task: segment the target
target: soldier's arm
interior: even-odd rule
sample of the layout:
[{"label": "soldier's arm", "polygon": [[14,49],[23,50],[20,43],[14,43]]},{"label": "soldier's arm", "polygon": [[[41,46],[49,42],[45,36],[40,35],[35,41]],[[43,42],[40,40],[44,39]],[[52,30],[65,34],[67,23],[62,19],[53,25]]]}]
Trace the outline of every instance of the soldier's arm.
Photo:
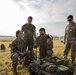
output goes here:
[{"label": "soldier's arm", "polygon": [[64,40],[64,45],[66,42],[66,37],[67,33],[66,32],[66,27],[65,29]]},{"label": "soldier's arm", "polygon": [[17,47],[15,46],[17,46],[15,41],[13,41],[12,44],[11,48],[11,52],[17,52],[18,53]]},{"label": "soldier's arm", "polygon": [[21,28],[21,32],[23,33],[23,38],[24,36],[24,24]]},{"label": "soldier's arm", "polygon": [[34,48],[37,48],[39,46],[38,41],[38,37],[37,37],[34,43]]},{"label": "soldier's arm", "polygon": [[76,45],[76,23],[75,25],[75,47]]},{"label": "soldier's arm", "polygon": [[34,34],[33,37],[34,35],[34,40],[36,40],[36,27],[34,30]]},{"label": "soldier's arm", "polygon": [[76,22],[75,24],[75,42],[76,40]]},{"label": "soldier's arm", "polygon": [[26,47],[27,49],[25,41],[24,43],[23,52],[24,54],[26,51]]},{"label": "soldier's arm", "polygon": [[53,49],[53,37],[54,36],[50,35],[51,39],[51,45]]},{"label": "soldier's arm", "polygon": [[51,40],[51,43],[53,49],[53,40]]},{"label": "soldier's arm", "polygon": [[21,31],[24,32],[24,24],[21,28]]},{"label": "soldier's arm", "polygon": [[48,38],[47,41],[47,46],[48,48],[46,49],[52,50],[53,46],[53,40],[50,38]]}]

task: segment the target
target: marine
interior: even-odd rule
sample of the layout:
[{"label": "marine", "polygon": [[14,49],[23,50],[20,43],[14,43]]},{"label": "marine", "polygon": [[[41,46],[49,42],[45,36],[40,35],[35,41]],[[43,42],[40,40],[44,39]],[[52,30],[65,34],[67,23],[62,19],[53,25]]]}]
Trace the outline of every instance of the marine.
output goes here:
[{"label": "marine", "polygon": [[28,22],[22,26],[21,31],[24,32],[24,40],[26,43],[25,48],[31,52],[31,60],[30,58],[31,62],[33,59],[33,55],[32,57],[33,51],[34,39],[36,39],[36,35],[35,30],[36,32],[36,28],[32,23],[33,17],[29,16],[27,20],[28,20]]},{"label": "marine", "polygon": [[[74,53],[76,50],[75,51],[76,43],[76,24],[73,20],[73,18],[74,20],[73,15],[69,15],[67,18],[67,21],[70,23],[66,26],[65,31],[64,42],[65,46],[64,53],[64,58],[67,58],[68,54],[71,48],[71,55],[72,63],[74,63],[75,59],[75,54]],[[74,48],[74,46],[75,46],[75,47]]]},{"label": "marine", "polygon": [[[46,32],[44,28],[40,28],[39,31],[40,35],[37,37],[35,42],[34,47],[35,48],[39,47],[39,53],[40,59],[42,59],[46,57],[48,53],[47,54],[47,50],[53,51],[52,50],[53,45],[48,42],[49,38],[46,34]],[[51,57],[51,52],[50,55]]]},{"label": "marine", "polygon": [[[16,39],[12,42],[11,49],[11,53],[12,65],[14,75],[18,75],[18,73],[16,69],[18,64],[18,59],[19,57],[23,57],[24,59],[25,55],[25,43],[23,39],[22,40],[23,34],[19,29],[17,32],[16,30]],[[25,61],[24,62],[25,64]]]}]

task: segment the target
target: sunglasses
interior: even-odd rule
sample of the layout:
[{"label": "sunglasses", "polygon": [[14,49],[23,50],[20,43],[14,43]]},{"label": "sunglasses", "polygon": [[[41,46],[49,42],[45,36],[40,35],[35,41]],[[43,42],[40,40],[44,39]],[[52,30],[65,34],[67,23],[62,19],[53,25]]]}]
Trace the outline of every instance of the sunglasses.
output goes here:
[{"label": "sunglasses", "polygon": [[43,35],[45,34],[41,34],[39,35]]},{"label": "sunglasses", "polygon": [[71,21],[71,19],[68,19],[68,21]]}]

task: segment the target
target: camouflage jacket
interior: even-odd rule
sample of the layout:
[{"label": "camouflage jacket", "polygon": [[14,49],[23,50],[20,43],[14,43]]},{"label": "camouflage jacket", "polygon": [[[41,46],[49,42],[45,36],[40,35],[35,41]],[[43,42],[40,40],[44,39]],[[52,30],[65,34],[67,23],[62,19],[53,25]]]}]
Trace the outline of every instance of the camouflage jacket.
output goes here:
[{"label": "camouflage jacket", "polygon": [[53,41],[52,40],[47,43],[48,37],[47,39],[47,35],[45,36],[38,36],[34,44],[35,49],[37,47],[44,46],[42,45],[46,46],[46,49],[49,50],[53,48]]},{"label": "camouflage jacket", "polygon": [[15,52],[19,53],[20,52],[24,52],[25,50],[25,43],[23,39],[19,40],[16,38],[12,43],[11,49],[11,53]]},{"label": "camouflage jacket", "polygon": [[76,40],[76,23],[72,23],[74,24],[68,24],[65,29],[65,32],[64,41],[66,41],[70,43],[74,43]]},{"label": "camouflage jacket", "polygon": [[46,45],[46,43],[47,37],[43,35],[44,36],[38,36],[35,42],[35,46],[39,46]]},{"label": "camouflage jacket", "polygon": [[50,42],[47,42],[47,50],[52,50],[53,46],[53,40],[52,39],[50,40],[48,39],[46,40]]}]

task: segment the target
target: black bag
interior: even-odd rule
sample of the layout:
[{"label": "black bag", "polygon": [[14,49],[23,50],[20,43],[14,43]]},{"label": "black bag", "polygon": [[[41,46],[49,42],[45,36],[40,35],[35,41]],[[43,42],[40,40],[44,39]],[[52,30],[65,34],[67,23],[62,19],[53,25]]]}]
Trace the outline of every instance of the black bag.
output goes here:
[{"label": "black bag", "polygon": [[[73,66],[69,66],[68,68],[66,65],[65,67],[67,67],[67,69],[66,70],[62,70],[62,69],[58,68],[60,65],[58,65],[56,70],[52,69],[53,71],[51,72],[48,71],[48,69],[45,69],[45,67],[47,68],[48,67],[46,63],[49,63],[49,62],[43,60],[40,60],[38,62],[36,62],[37,60],[36,60],[29,65],[29,72],[30,72],[30,75],[73,75],[74,72],[74,67]],[[54,63],[51,63],[49,65]],[[37,67],[37,66],[39,66]],[[34,64],[33,63],[34,63]],[[45,64],[44,64],[45,63]],[[34,64],[35,64],[35,65]],[[64,65],[63,66],[64,66]],[[46,66],[47,66],[47,67]],[[54,67],[55,67],[55,66]],[[51,68],[51,67],[50,68]]]},{"label": "black bag", "polygon": [[[49,73],[45,71],[41,70],[36,67],[32,66],[34,65],[29,65],[29,69],[30,75],[73,75],[74,71],[70,71],[70,66],[69,69],[65,71],[57,70],[57,71],[53,73]],[[72,67],[71,69],[73,69]]]},{"label": "black bag", "polygon": [[54,64],[46,61],[44,61],[42,65],[41,63],[39,66],[39,69],[45,71],[46,68],[51,65],[55,65]]}]

